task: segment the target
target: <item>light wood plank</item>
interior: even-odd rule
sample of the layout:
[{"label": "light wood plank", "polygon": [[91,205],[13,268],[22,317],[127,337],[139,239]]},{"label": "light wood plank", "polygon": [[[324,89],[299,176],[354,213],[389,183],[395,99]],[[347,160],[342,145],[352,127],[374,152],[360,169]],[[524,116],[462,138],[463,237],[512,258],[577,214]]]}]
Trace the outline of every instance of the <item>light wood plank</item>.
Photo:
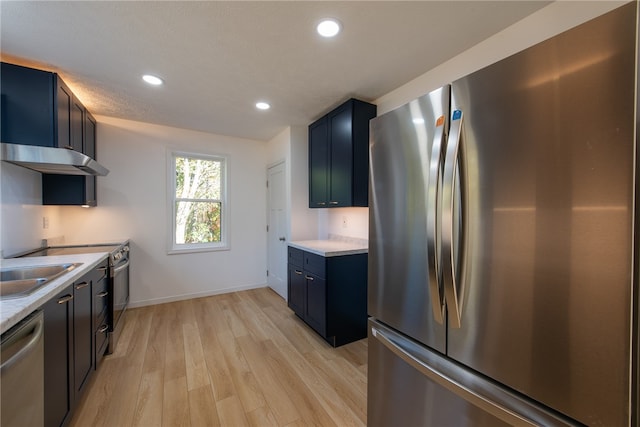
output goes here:
[{"label": "light wood plank", "polygon": [[197,321],[202,339],[202,344],[205,361],[213,390],[214,397],[216,401],[222,400],[235,394],[236,393],[229,368],[227,364],[222,350],[216,334],[218,320],[215,313],[219,312],[216,300],[212,298],[208,299],[203,298],[196,300],[194,307]]},{"label": "light wood plank", "polygon": [[242,405],[236,396],[232,396],[216,403],[217,410],[220,417],[221,425],[226,426],[237,426],[235,427],[250,426],[249,422],[246,416]]},{"label": "light wood plank", "polygon": [[144,426],[160,426],[161,424],[163,409],[163,371],[154,371],[143,374],[138,393],[136,407],[133,419],[133,425]]},{"label": "light wood plank", "polygon": [[217,335],[227,363],[229,367],[234,387],[245,411],[248,412],[266,404],[264,397],[263,392],[255,378],[254,374],[246,360],[236,339],[230,331],[219,331]]},{"label": "light wood plank", "polygon": [[345,403],[344,407],[349,407],[358,417],[360,421],[364,424],[366,423],[366,378],[364,384],[356,368],[348,369],[347,367],[336,360],[325,361],[322,356],[315,352],[305,354],[305,357],[315,371],[320,373],[322,377],[329,385],[341,402]]},{"label": "light wood plank", "polygon": [[256,379],[262,390],[269,390],[264,395],[268,405],[280,425],[285,425],[301,417],[297,410],[295,405],[288,395],[287,391],[279,379],[283,377],[283,373],[278,370],[272,371],[271,367],[266,357],[267,348],[264,343],[258,344],[249,336],[236,338],[245,356],[255,373]]},{"label": "light wood plank", "polygon": [[264,343],[267,349],[268,361],[274,371],[278,371],[282,376],[282,380],[285,384],[287,394],[293,401],[305,422],[309,425],[332,426],[344,426],[361,425],[354,414],[337,398],[335,393],[324,380],[306,361],[303,356],[279,345],[277,346],[270,342]]},{"label": "light wood plank", "polygon": [[279,427],[280,425],[275,418],[275,417],[268,407],[261,407],[247,413],[246,412],[246,416],[250,425],[254,427]]},{"label": "light wood plank", "polygon": [[168,342],[165,353],[165,370],[164,377],[165,383],[171,380],[186,377],[186,367],[184,347],[183,343],[184,339],[181,318],[181,311],[178,311],[179,305],[175,304],[164,304],[161,306],[164,311],[164,315],[167,317],[169,325],[167,328],[167,338]]},{"label": "light wood plank", "polygon": [[212,390],[210,385],[206,385],[206,386],[188,391],[188,395],[191,426],[198,426],[217,427],[221,426],[216,407],[216,403],[214,399]]},{"label": "light wood plank", "polygon": [[159,371],[164,371],[168,333],[170,327],[167,316],[163,314],[163,307],[157,307],[153,312],[153,323],[149,332],[148,342],[144,359],[144,364],[143,373]]},{"label": "light wood plank", "polygon": [[167,427],[190,427],[189,397],[187,387],[187,382],[186,377],[174,378],[165,381],[164,386],[162,414],[162,426]]},{"label": "light wood plank", "polygon": [[187,377],[188,390],[193,390],[210,384],[207,368],[200,338],[200,334],[197,325],[192,323],[185,323],[182,325],[184,338],[185,360]]},{"label": "light wood plank", "polygon": [[243,336],[249,334],[249,332],[243,320],[237,313],[235,309],[235,305],[231,302],[236,299],[228,295],[228,298],[222,300],[223,306],[223,312],[226,319],[226,322],[229,328],[235,337]]}]

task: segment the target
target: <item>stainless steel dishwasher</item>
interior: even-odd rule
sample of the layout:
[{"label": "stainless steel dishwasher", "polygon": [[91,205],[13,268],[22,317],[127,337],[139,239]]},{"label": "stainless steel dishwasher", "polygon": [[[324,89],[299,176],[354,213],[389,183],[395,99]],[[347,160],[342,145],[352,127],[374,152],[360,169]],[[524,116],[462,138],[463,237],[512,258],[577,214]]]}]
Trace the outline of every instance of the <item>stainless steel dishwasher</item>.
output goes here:
[{"label": "stainless steel dishwasher", "polygon": [[44,426],[44,355],[43,314],[41,310],[32,314],[2,335],[0,342],[0,380],[1,384],[0,419],[0,425],[9,427],[18,426]]}]

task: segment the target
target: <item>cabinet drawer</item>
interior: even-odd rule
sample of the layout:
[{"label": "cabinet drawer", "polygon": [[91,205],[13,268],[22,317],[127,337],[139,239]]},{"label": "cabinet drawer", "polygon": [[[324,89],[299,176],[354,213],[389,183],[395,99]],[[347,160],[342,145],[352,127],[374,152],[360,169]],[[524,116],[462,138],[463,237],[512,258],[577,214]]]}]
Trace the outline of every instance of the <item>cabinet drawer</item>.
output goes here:
[{"label": "cabinet drawer", "polygon": [[98,281],[95,285],[93,295],[93,323],[96,329],[99,327],[107,313],[107,308],[109,304],[109,282],[105,276],[102,280]]},{"label": "cabinet drawer", "polygon": [[321,278],[325,279],[325,258],[319,255],[314,254],[306,252],[304,252],[304,270],[309,272]]},{"label": "cabinet drawer", "polygon": [[299,249],[288,246],[288,263],[294,265],[301,267],[303,267],[303,251]]},{"label": "cabinet drawer", "polygon": [[100,363],[106,352],[108,343],[108,325],[105,320],[97,329],[95,333],[95,365],[97,370]]},{"label": "cabinet drawer", "polygon": [[106,308],[108,304],[108,280],[104,279],[96,283],[94,294],[94,314],[98,315],[103,312]]},{"label": "cabinet drawer", "polygon": [[106,305],[103,310],[99,313],[97,315],[95,319],[96,319],[94,324],[96,329],[96,331],[100,329],[103,324],[107,324],[108,326],[108,316],[107,318],[108,311]]}]

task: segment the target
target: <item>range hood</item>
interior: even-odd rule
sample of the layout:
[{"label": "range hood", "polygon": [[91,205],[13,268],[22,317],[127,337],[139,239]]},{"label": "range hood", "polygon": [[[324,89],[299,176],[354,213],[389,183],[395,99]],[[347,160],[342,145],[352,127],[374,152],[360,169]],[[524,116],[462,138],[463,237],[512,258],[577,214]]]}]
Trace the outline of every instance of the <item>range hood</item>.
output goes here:
[{"label": "range hood", "polygon": [[96,161],[85,155],[76,151],[68,149],[29,145],[1,143],[0,156],[0,160],[15,164],[38,172],[50,174],[77,175],[87,175],[106,176],[110,171]]}]

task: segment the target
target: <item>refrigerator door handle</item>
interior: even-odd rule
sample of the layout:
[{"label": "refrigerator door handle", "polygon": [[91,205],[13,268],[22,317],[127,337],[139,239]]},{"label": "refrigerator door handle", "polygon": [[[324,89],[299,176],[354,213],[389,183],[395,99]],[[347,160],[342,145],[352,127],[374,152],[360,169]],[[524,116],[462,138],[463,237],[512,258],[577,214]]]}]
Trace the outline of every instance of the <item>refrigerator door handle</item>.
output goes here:
[{"label": "refrigerator door handle", "polygon": [[458,289],[460,278],[456,277],[456,264],[454,248],[454,214],[456,173],[458,162],[462,134],[463,114],[462,110],[454,110],[451,118],[450,131],[447,143],[445,158],[442,194],[442,273],[445,292],[445,298],[448,309],[449,326],[455,328],[461,328],[462,304],[462,289]]},{"label": "refrigerator door handle", "polygon": [[443,373],[438,371],[421,360],[418,356],[414,356],[409,349],[405,349],[401,344],[392,338],[386,336],[384,332],[376,328],[371,326],[371,335],[393,353],[405,362],[432,381],[443,387],[472,404],[493,415],[510,425],[519,426],[536,426],[539,425],[500,404],[491,400]]},{"label": "refrigerator door handle", "polygon": [[438,216],[440,205],[438,197],[440,188],[442,183],[442,150],[444,135],[445,116],[440,116],[436,121],[436,125],[430,161],[426,206],[427,210],[427,248],[429,279],[430,295],[434,319],[440,324],[444,324],[444,304],[440,254],[440,236],[438,232],[438,227],[440,224],[440,220]]}]

